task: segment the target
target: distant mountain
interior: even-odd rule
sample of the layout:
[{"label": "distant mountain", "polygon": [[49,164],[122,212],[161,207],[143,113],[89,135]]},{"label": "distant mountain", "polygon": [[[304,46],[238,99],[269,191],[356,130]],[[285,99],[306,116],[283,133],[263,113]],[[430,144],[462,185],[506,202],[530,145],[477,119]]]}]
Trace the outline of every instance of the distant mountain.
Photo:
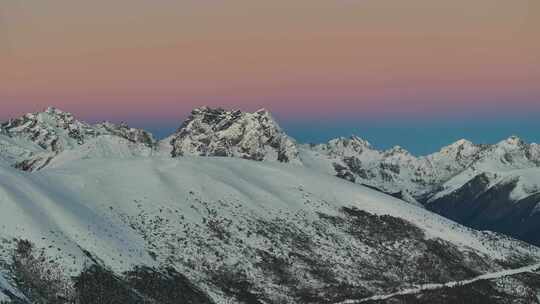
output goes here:
[{"label": "distant mountain", "polygon": [[326,170],[358,183],[365,184],[385,192],[401,195],[405,200],[415,203],[422,200],[436,190],[445,182],[464,170],[474,162],[477,154],[485,148],[484,146],[477,146],[466,140],[461,140],[443,149],[439,152],[425,157],[417,157],[412,155],[407,151],[398,146],[386,151],[380,151],[373,148],[368,142],[354,136],[350,138],[339,138],[332,140],[325,144],[304,146],[304,157],[313,166],[320,166],[316,163],[327,163]]},{"label": "distant mountain", "polygon": [[375,150],[365,141],[357,137],[333,139],[326,144],[303,146],[301,152],[303,163],[312,168],[332,174],[350,181],[368,186],[412,203],[422,205],[431,210],[471,227],[502,232],[535,244],[540,244],[540,227],[538,219],[540,184],[540,146],[536,144],[528,144],[514,136],[493,145],[476,145],[466,140],[462,140],[443,148],[439,152],[423,157],[416,157],[399,147],[384,151]]},{"label": "distant mountain", "polygon": [[442,189],[427,200],[426,207],[431,210],[474,228],[498,231],[535,244],[540,244],[540,189],[539,146],[535,144],[527,144],[518,138],[512,136],[511,138],[489,147],[480,153],[476,162],[458,175],[443,184]]}]

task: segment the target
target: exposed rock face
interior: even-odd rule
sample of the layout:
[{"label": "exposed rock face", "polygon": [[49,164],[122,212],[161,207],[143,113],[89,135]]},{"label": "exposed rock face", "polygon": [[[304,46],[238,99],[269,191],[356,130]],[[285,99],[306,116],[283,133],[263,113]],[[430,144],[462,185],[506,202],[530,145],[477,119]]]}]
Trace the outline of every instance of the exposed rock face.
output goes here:
[{"label": "exposed rock face", "polygon": [[260,110],[254,113],[247,113],[239,111],[228,111],[221,109],[215,109],[203,107],[194,110],[189,117],[170,140],[172,147],[172,157],[187,155],[209,156],[236,157],[260,161],[274,161],[294,163],[299,163],[298,153],[295,142],[285,134],[267,110]]},{"label": "exposed rock face", "polygon": [[95,126],[99,134],[104,134],[117,136],[128,140],[134,143],[141,143],[149,147],[154,147],[157,141],[154,139],[152,134],[144,130],[129,127],[126,123],[122,123],[119,125],[108,122],[103,122]]},{"label": "exposed rock face", "polygon": [[[94,139],[104,136],[110,136],[125,140],[130,143],[130,149],[140,150],[139,145],[143,145],[153,150],[155,142],[151,134],[143,130],[131,128],[124,124],[118,125],[106,122],[94,126],[78,120],[71,114],[49,106],[44,112],[30,113],[18,118],[13,119],[1,124],[0,139],[0,149],[3,145],[5,152],[4,162],[26,171],[35,171],[45,167],[60,154],[66,151],[76,150],[86,145],[93,145],[99,142]],[[86,149],[100,149],[100,147],[86,147]],[[111,146],[106,148],[111,151]],[[119,145],[125,145],[120,141]]]},{"label": "exposed rock face", "polygon": [[94,128],[88,124],[79,121],[74,118],[72,114],[50,107],[43,112],[39,113],[30,113],[18,118],[12,119],[7,122],[2,124],[2,126],[10,136],[23,138],[34,142],[40,146],[45,150],[52,152],[58,152],[75,145],[82,145],[87,138],[99,135]]}]

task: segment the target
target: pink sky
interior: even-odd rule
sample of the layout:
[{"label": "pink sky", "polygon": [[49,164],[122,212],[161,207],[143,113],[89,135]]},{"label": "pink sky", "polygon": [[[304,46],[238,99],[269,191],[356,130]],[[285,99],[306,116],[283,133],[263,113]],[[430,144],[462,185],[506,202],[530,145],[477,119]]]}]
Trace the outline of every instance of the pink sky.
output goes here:
[{"label": "pink sky", "polygon": [[169,1],[117,0],[76,1],[60,0],[43,1],[29,0],[3,2],[0,11],[0,118],[40,109],[48,105],[55,105],[90,119],[107,114],[109,118],[165,120],[183,115],[193,107],[204,104],[249,109],[265,107],[283,116],[339,117],[343,116],[374,117],[444,115],[466,111],[492,112],[498,109],[520,111],[540,111],[540,7],[538,0],[482,0],[430,1],[426,0],[392,1],[388,0],[340,1],[312,0],[292,1],[278,0],[267,3],[256,1]]}]

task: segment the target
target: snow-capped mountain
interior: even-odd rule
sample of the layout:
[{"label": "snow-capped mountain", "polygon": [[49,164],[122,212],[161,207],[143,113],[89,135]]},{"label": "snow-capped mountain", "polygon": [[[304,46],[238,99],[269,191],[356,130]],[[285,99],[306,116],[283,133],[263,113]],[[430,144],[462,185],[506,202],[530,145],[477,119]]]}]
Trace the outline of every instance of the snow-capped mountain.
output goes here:
[{"label": "snow-capped mountain", "polygon": [[355,303],[362,298],[367,303],[392,303],[412,297],[420,303],[434,303],[434,299],[473,296],[489,303],[506,303],[511,300],[537,304],[540,249],[498,234],[472,230],[431,212],[431,210],[474,228],[498,231],[538,244],[540,188],[540,147],[513,137],[494,145],[476,145],[463,139],[428,156],[416,157],[399,146],[381,152],[359,137],[339,138],[320,145],[299,145],[287,136],[266,110],[250,113],[203,107],[195,110],[174,134],[157,143],[149,132],[107,122],[93,125],[76,120],[71,114],[52,108],[0,124],[0,279],[0,301],[19,303],[290,303]]},{"label": "snow-capped mountain", "polygon": [[[126,158],[159,155],[176,157],[187,156],[217,156],[234,157],[262,161],[272,161],[297,164],[313,170],[337,176],[356,183],[365,185],[417,205],[425,205],[434,210],[466,224],[473,224],[442,210],[449,210],[440,206],[447,198],[486,177],[490,179],[483,190],[477,189],[473,196],[478,196],[497,183],[506,183],[508,174],[515,176],[525,169],[535,170],[540,164],[540,145],[528,144],[515,136],[494,145],[476,145],[466,140],[460,140],[430,155],[418,157],[398,146],[385,151],[376,150],[366,141],[358,137],[334,139],[325,144],[311,145],[297,145],[295,141],[285,134],[267,110],[261,110],[251,113],[202,107],[195,110],[174,134],[159,142],[155,141],[150,133],[121,124],[103,123],[92,125],[77,120],[73,115],[54,108],[48,108],[45,112],[28,114],[0,125],[0,161],[27,171],[32,171],[86,158]],[[518,178],[523,183],[539,185],[537,180],[529,180],[529,174]],[[513,207],[516,200],[508,198],[506,204]],[[492,226],[474,226],[478,228],[494,229]],[[522,238],[522,233],[512,235]]]},{"label": "snow-capped mountain", "polygon": [[[76,157],[103,156],[123,156],[127,154],[138,155],[149,155],[154,148],[155,142],[151,134],[143,130],[131,128],[124,124],[118,125],[106,122],[95,125],[91,125],[78,120],[71,114],[49,106],[44,112],[30,113],[18,118],[13,119],[1,124],[0,141],[0,148],[3,153],[2,160],[7,163],[25,171],[32,171],[41,169],[62,158],[69,159],[76,159]],[[64,154],[70,154],[63,157]]]},{"label": "snow-capped mountain", "polygon": [[50,107],[43,112],[37,113],[30,113],[18,118],[12,119],[7,122],[2,124],[3,129],[11,136],[27,139],[37,144],[45,150],[53,152],[59,152],[77,145],[81,145],[90,137],[94,137],[98,134],[94,128],[88,124],[79,121],[74,118],[72,114]]},{"label": "snow-capped mountain", "polygon": [[386,192],[407,194],[411,200],[425,201],[434,195],[444,190],[451,191],[452,186],[460,180],[462,184],[478,174],[485,172],[503,172],[519,169],[534,168],[540,166],[540,150],[537,144],[527,144],[517,137],[511,137],[494,145],[476,145],[466,140],[460,140],[430,155],[418,157],[412,155],[402,148],[397,146],[389,150],[381,151],[374,149],[368,142],[354,136],[350,138],[340,138],[332,140],[325,144],[302,146],[302,158],[308,166],[318,168],[356,182],[368,185]]},{"label": "snow-capped mountain", "polygon": [[133,128],[129,127],[126,123],[116,124],[109,122],[103,122],[94,126],[98,134],[103,135],[111,135],[123,138],[133,143],[139,143],[151,148],[155,146],[156,142],[152,134],[146,131],[141,129]]},{"label": "snow-capped mountain", "polygon": [[[82,159],[28,174],[9,167],[0,167],[0,295],[13,301],[36,303],[63,303],[74,298],[83,303],[234,303],[335,303],[385,295],[422,287],[427,284],[476,281],[479,275],[490,274],[482,282],[495,286],[497,298],[491,303],[504,303],[515,296],[495,283],[509,269],[517,268],[512,285],[524,293],[516,299],[525,299],[537,291],[533,281],[540,277],[533,272],[540,264],[540,249],[494,233],[474,231],[424,209],[376,191],[304,167],[272,162],[259,162],[230,158],[172,157],[155,156],[146,158],[118,159]],[[531,277],[519,278],[521,272],[528,272]],[[487,293],[492,289],[480,289]]]},{"label": "snow-capped mountain", "polygon": [[478,154],[477,159],[472,165],[458,175],[444,183],[439,191],[429,198],[426,204],[427,208],[464,224],[481,229],[488,229],[505,233],[535,244],[540,244],[539,208],[537,206],[540,202],[540,175],[538,145],[534,144],[527,144],[517,137],[512,137],[488,147]]},{"label": "snow-capped mountain", "polygon": [[285,134],[272,117],[270,113],[264,109],[251,113],[239,111],[228,111],[221,109],[214,109],[206,107],[202,107],[192,111],[192,113],[175,134],[166,139],[171,146],[173,157],[188,155],[209,156],[236,157],[260,161],[275,161],[291,163],[299,163],[298,152],[295,142]]},{"label": "snow-capped mountain", "polygon": [[414,156],[404,149],[398,146],[385,151],[376,150],[366,141],[354,136],[350,138],[339,138],[332,140],[325,144],[302,146],[302,158],[305,164],[360,184],[368,185],[382,191],[404,199],[410,202],[415,203],[436,189],[443,183],[469,166],[474,160],[474,155],[483,148],[464,140],[459,141],[443,149],[439,152],[425,157],[418,157]]},{"label": "snow-capped mountain", "polygon": [[457,189],[473,178],[481,174],[487,174],[502,177],[513,171],[525,169],[534,169],[540,167],[540,155],[537,144],[528,144],[517,137],[513,136],[493,145],[485,145],[477,152],[470,157],[471,161],[469,165],[452,178],[446,181],[438,192],[432,199],[444,195]]}]

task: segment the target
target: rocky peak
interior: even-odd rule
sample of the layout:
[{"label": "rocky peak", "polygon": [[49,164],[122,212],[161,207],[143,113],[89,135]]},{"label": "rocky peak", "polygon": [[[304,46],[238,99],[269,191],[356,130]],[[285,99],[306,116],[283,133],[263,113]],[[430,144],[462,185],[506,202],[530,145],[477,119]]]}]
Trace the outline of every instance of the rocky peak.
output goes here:
[{"label": "rocky peak", "polygon": [[41,112],[26,114],[18,118],[11,119],[1,125],[11,137],[20,137],[34,142],[47,151],[57,152],[69,146],[84,143],[87,137],[96,135],[96,131],[88,124],[76,120],[72,114],[49,106],[45,111]]},{"label": "rocky peak", "polygon": [[142,129],[132,128],[127,125],[127,123],[123,122],[118,125],[110,122],[103,122],[96,125],[96,128],[100,134],[108,134],[118,136],[128,140],[134,143],[140,143],[145,145],[148,147],[153,147],[157,144],[152,134]]},{"label": "rocky peak", "polygon": [[385,156],[406,155],[407,156],[411,155],[407,150],[400,146],[395,146],[390,149],[384,152]]},{"label": "rocky peak", "polygon": [[367,148],[371,148],[371,144],[368,141],[361,138],[355,135],[353,135],[348,138],[342,137],[337,138],[329,141],[331,143],[340,144],[344,146],[349,146]]},{"label": "rocky peak", "polygon": [[520,138],[516,136],[512,136],[504,140],[503,140],[496,144],[491,146],[483,153],[482,158],[486,160],[492,159],[497,161],[504,165],[511,165],[512,168],[516,167],[526,167],[530,165],[531,157],[531,146],[525,142]]},{"label": "rocky peak", "polygon": [[404,167],[413,165],[413,166],[417,167],[421,165],[420,159],[413,155],[407,150],[400,146],[395,146],[388,150],[382,152],[382,156],[381,163],[392,164],[395,166],[400,166]]},{"label": "rocky peak", "polygon": [[370,143],[368,141],[361,138],[355,135],[353,135],[347,140],[345,140],[345,142],[355,147],[357,147],[365,149],[372,149],[372,147]]},{"label": "rocky peak", "polygon": [[455,161],[459,162],[464,161],[472,161],[475,155],[479,153],[482,149],[482,146],[476,145],[470,141],[464,139],[460,139],[454,143],[442,148],[440,151],[430,156],[431,159],[437,161],[441,161],[442,159],[446,159],[450,161]]},{"label": "rocky peak", "polygon": [[514,149],[521,149],[527,145],[522,139],[517,136],[510,136],[510,137],[496,144],[498,146],[502,148],[513,150]]},{"label": "rocky peak", "polygon": [[88,139],[103,135],[115,135],[136,143],[142,143],[148,146],[154,145],[155,141],[153,137],[149,132],[139,129],[131,128],[125,123],[118,125],[108,122],[104,122],[96,125],[92,125],[78,120],[72,114],[53,107],[48,107],[42,112],[30,113],[1,124],[1,128],[9,135],[15,137],[21,137],[36,143],[46,150],[53,152],[58,152],[66,148],[84,144]]},{"label": "rocky peak", "polygon": [[460,151],[472,148],[476,146],[470,141],[465,139],[461,139],[443,148],[442,147],[441,151]]},{"label": "rocky peak", "polygon": [[337,156],[346,157],[357,156],[366,152],[370,151],[374,151],[369,142],[357,136],[354,135],[348,138],[342,137],[331,139],[328,143],[316,146],[316,149],[327,154],[331,156]]},{"label": "rocky peak", "polygon": [[170,139],[172,147],[172,157],[187,155],[210,156],[237,157],[261,161],[265,160],[274,161],[299,163],[298,151],[295,142],[285,134],[267,110],[263,109],[250,113],[234,110],[230,111],[220,108],[201,107],[193,110],[188,118]]},{"label": "rocky peak", "polygon": [[[100,141],[101,136],[112,136],[128,140],[120,144],[128,147],[117,147],[104,149],[113,153],[117,149],[121,155],[127,155],[129,150],[136,154],[146,149],[154,147],[155,141],[150,133],[143,130],[131,128],[125,124],[117,125],[108,122],[97,125],[93,125],[77,120],[72,114],[53,107],[48,107],[43,112],[30,113],[10,120],[0,125],[0,129],[11,139],[9,149],[15,157],[11,157],[9,164],[26,171],[34,171],[45,167],[62,152],[77,149],[81,146],[87,144],[92,146],[86,147],[85,151],[103,151],[103,146],[107,141]],[[134,145],[128,144],[130,141]]]}]

